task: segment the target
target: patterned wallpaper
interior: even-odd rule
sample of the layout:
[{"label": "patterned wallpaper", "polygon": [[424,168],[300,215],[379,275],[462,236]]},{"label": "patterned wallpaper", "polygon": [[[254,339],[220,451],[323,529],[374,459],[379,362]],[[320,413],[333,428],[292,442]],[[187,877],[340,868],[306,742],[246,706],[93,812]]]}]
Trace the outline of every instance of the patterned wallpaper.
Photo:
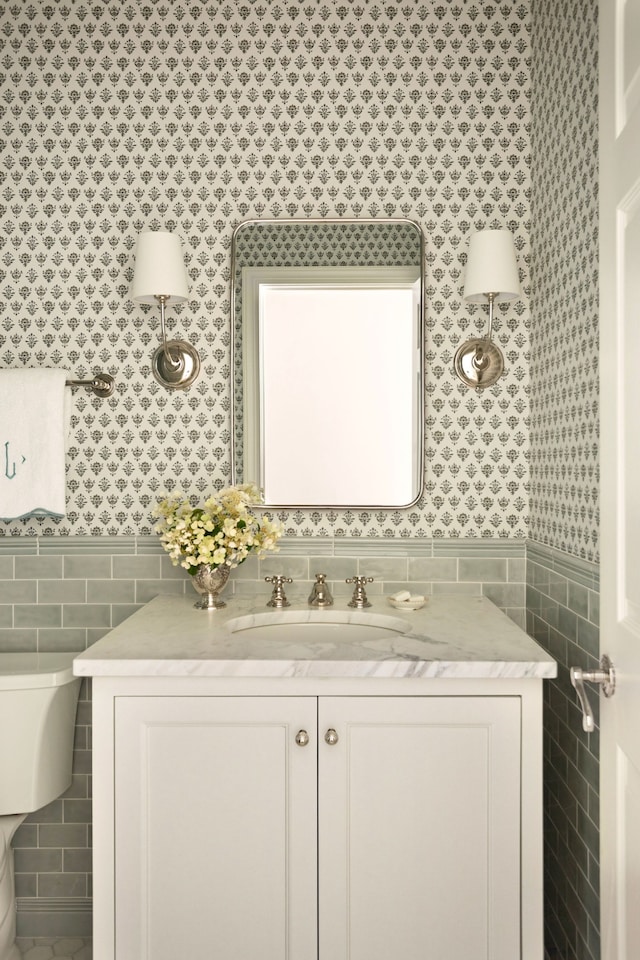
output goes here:
[{"label": "patterned wallpaper", "polygon": [[[230,239],[237,222],[254,217],[408,217],[419,221],[427,236],[425,496],[417,507],[393,513],[297,511],[282,515],[288,536],[525,538],[528,508],[528,307],[526,299],[499,309],[495,334],[506,356],[506,376],[494,387],[476,394],[454,379],[451,360],[460,340],[485,329],[485,314],[460,302],[467,238],[478,228],[508,226],[516,238],[524,286],[528,291],[530,6],[520,2],[411,2],[272,0],[148,0],[144,2],[15,2],[0,3],[2,174],[0,367],[63,366],[82,378],[101,369],[117,377],[115,397],[105,401],[76,392],[68,465],[68,516],[64,521],[31,520],[1,525],[0,534],[133,535],[151,532],[150,510],[158,496],[173,485],[198,498],[227,483],[230,471]],[[158,338],[158,314],[131,301],[129,293],[136,237],[143,228],[174,229],[184,241],[191,284],[190,302],[169,311],[169,332],[192,340],[203,356],[203,376],[188,392],[169,394],[151,377],[150,358]],[[574,363],[567,343],[567,371]]]},{"label": "patterned wallpaper", "polygon": [[531,539],[527,546],[527,631],[558,660],[559,680],[545,684],[544,733],[545,835],[545,955],[551,960],[600,960],[600,935],[599,798],[599,732],[584,734],[578,702],[568,679],[569,667],[578,663],[595,668],[599,654],[598,485],[598,62],[598,0],[572,0],[566,3],[542,0],[533,5],[532,178],[531,465]]},{"label": "patterned wallpaper", "polygon": [[568,6],[545,0],[536,6],[535,21],[534,117],[532,147],[536,161],[532,166],[532,233],[531,428],[531,538],[589,561],[598,561],[599,488],[598,283],[598,247],[597,4],[592,0],[573,0]]}]

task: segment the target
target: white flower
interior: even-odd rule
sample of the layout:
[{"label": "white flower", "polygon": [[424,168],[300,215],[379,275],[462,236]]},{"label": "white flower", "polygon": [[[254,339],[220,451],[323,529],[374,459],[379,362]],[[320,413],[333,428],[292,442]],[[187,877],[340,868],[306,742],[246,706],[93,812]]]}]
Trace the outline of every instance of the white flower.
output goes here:
[{"label": "white flower", "polygon": [[153,514],[161,519],[155,529],[173,564],[182,566],[194,575],[200,564],[239,566],[251,552],[260,558],[266,551],[278,550],[277,543],[283,532],[282,527],[266,517],[259,518],[251,511],[251,505],[261,501],[260,491],[255,484],[248,483],[225,489],[206,500],[203,507],[193,507],[189,501],[171,497],[161,500]]}]

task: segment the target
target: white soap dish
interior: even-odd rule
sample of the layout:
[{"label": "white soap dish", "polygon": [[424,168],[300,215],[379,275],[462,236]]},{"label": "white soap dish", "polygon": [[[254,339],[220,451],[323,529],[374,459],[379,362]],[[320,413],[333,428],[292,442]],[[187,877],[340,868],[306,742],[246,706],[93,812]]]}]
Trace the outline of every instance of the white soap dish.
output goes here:
[{"label": "white soap dish", "polygon": [[421,609],[427,602],[425,598],[419,599],[414,599],[410,598],[405,600],[397,600],[390,596],[387,598],[390,605],[398,610],[415,611]]}]

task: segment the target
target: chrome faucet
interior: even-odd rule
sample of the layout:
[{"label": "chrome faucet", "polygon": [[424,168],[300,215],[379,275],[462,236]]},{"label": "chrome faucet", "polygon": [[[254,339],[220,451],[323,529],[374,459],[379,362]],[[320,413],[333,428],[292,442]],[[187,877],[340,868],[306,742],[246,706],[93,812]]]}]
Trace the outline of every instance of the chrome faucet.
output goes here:
[{"label": "chrome faucet", "polygon": [[333,605],[333,598],[326,583],[326,574],[316,574],[316,579],[308,599],[309,606],[316,607],[327,607]]},{"label": "chrome faucet", "polygon": [[291,606],[285,595],[283,583],[293,583],[292,579],[281,575],[265,576],[265,582],[273,583],[273,589],[271,598],[266,605],[270,607],[281,608]]},{"label": "chrome faucet", "polygon": [[354,583],[354,590],[352,599],[348,604],[349,607],[360,609],[372,606],[366,597],[365,584],[373,582],[373,578],[364,576],[356,576],[346,579],[346,584]]}]

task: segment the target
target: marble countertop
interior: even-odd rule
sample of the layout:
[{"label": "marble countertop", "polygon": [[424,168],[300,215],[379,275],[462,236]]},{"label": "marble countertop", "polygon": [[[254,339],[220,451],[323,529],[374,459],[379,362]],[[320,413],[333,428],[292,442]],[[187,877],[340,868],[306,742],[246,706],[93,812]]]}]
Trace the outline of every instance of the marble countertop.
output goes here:
[{"label": "marble countertop", "polygon": [[[557,672],[556,662],[531,638],[486,598],[432,597],[419,612],[393,609],[383,597],[372,601],[372,607],[361,611],[347,608],[346,597],[324,611],[294,605],[281,611],[265,607],[266,597],[239,596],[230,598],[224,610],[210,611],[194,609],[193,597],[158,596],[75,659],[74,673],[80,676],[325,677],[553,678]],[[255,628],[265,621],[271,625],[261,636]],[[312,619],[317,622],[310,628],[303,624]],[[278,630],[281,623],[288,624],[286,632]],[[367,636],[366,627],[378,627]],[[290,625],[292,620],[300,625],[298,630]]]}]

